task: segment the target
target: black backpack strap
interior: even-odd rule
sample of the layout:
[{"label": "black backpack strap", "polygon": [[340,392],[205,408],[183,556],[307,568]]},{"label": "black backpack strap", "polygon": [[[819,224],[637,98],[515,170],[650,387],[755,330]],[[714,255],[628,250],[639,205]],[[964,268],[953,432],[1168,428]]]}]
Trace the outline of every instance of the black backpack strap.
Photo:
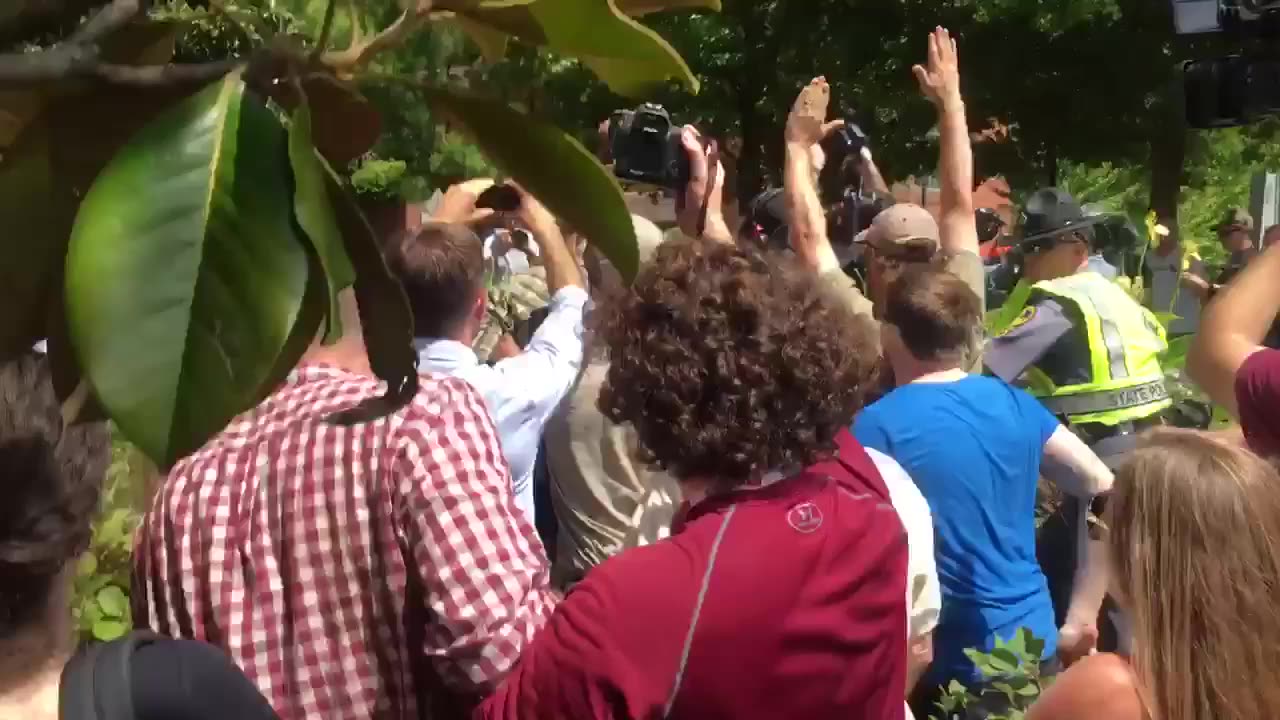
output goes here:
[{"label": "black backpack strap", "polygon": [[59,720],[135,720],[132,702],[131,657],[138,647],[155,641],[159,637],[152,633],[140,631],[110,642],[93,645],[77,653],[68,663],[62,672],[59,696]]}]

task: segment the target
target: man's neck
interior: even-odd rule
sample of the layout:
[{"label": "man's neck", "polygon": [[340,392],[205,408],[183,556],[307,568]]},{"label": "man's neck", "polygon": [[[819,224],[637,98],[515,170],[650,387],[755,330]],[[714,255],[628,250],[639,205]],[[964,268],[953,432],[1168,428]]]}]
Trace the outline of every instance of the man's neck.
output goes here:
[{"label": "man's neck", "polygon": [[363,340],[359,337],[345,336],[332,346],[325,346],[318,342],[314,343],[308,350],[303,358],[303,362],[330,365],[350,373],[374,377]]},{"label": "man's neck", "polygon": [[960,363],[950,359],[938,361],[924,362],[909,357],[893,359],[892,363],[895,380],[899,386],[912,383],[949,382],[961,379],[967,376],[967,372],[962,368]]}]

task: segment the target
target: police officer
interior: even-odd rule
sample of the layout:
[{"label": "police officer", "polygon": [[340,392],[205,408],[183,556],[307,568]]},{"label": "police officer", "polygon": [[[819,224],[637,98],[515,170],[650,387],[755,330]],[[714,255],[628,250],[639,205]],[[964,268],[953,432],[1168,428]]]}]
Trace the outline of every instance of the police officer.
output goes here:
[{"label": "police officer", "polygon": [[[1171,405],[1158,357],[1166,348],[1165,331],[1155,317],[1120,286],[1089,268],[1094,238],[1093,226],[1104,220],[1104,216],[1088,215],[1067,192],[1052,188],[1036,192],[1026,204],[1021,240],[1016,249],[1022,256],[1023,279],[1034,285],[1026,303],[1009,326],[996,332],[987,345],[983,358],[989,373],[1025,388],[1085,441],[1113,469],[1134,446],[1137,433],[1161,422],[1161,413]],[[1063,613],[1069,595],[1075,548],[1066,541],[1065,557],[1042,558],[1057,608]],[[1073,499],[1064,499],[1063,519],[1071,531],[1079,515]],[[1065,470],[1048,464],[1041,471],[1052,480]]]}]

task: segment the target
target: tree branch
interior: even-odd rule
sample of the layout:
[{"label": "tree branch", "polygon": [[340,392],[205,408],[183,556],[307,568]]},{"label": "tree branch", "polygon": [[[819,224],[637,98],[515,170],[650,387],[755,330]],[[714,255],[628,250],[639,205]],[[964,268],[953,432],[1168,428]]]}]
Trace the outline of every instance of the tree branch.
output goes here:
[{"label": "tree branch", "polygon": [[432,6],[432,0],[410,0],[409,5],[399,17],[389,26],[365,41],[359,34],[354,34],[351,46],[344,50],[324,53],[321,62],[339,72],[352,70],[368,62],[374,55],[398,44],[428,20]]},{"label": "tree branch", "polygon": [[75,32],[66,44],[83,46],[94,45],[112,33],[126,25],[141,13],[142,9],[141,0],[113,0],[110,4],[98,11]]},{"label": "tree branch", "polygon": [[212,81],[223,76],[244,64],[243,60],[228,60],[215,62],[188,64],[174,64],[158,66],[138,66],[107,64],[100,64],[93,67],[92,76],[114,85],[137,87],[164,87],[178,85],[199,84]]},{"label": "tree branch", "polygon": [[242,61],[228,61],[183,65],[135,66],[108,63],[101,61],[99,44],[105,38],[132,22],[142,12],[142,0],[113,0],[89,19],[67,40],[51,48],[35,52],[0,54],[0,88],[17,86],[23,87],[55,81],[80,78],[103,81],[124,86],[151,87],[205,82],[220,77],[239,65]]}]

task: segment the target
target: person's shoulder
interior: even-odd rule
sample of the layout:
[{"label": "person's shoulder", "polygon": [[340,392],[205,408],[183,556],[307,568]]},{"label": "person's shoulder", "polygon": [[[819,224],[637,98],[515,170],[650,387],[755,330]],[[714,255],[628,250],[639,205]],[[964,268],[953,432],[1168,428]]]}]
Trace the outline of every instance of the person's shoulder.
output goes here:
[{"label": "person's shoulder", "polygon": [[608,635],[610,644],[625,647],[644,642],[648,633],[672,630],[687,619],[695,601],[703,569],[699,561],[704,559],[698,549],[673,536],[651,544],[624,550],[591,569],[566,595],[557,611],[577,619],[574,624],[587,624]]},{"label": "person's shoulder", "polygon": [[1081,660],[1060,675],[1027,715],[1028,720],[1070,720],[1087,717],[1093,720],[1144,720],[1148,717],[1142,702],[1137,679],[1129,663],[1119,656],[1108,653],[1100,653]]},{"label": "person's shoulder", "polygon": [[443,427],[452,422],[463,422],[475,420],[479,416],[488,416],[483,393],[472,378],[460,375],[445,375],[429,373],[419,375],[419,387],[411,401],[393,415],[397,425],[421,423]]},{"label": "person's shoulder", "polygon": [[874,448],[865,448],[876,469],[880,474],[888,490],[892,504],[902,517],[905,525],[923,516],[927,521],[932,515],[927,501],[908,473],[902,465],[888,455]]}]

